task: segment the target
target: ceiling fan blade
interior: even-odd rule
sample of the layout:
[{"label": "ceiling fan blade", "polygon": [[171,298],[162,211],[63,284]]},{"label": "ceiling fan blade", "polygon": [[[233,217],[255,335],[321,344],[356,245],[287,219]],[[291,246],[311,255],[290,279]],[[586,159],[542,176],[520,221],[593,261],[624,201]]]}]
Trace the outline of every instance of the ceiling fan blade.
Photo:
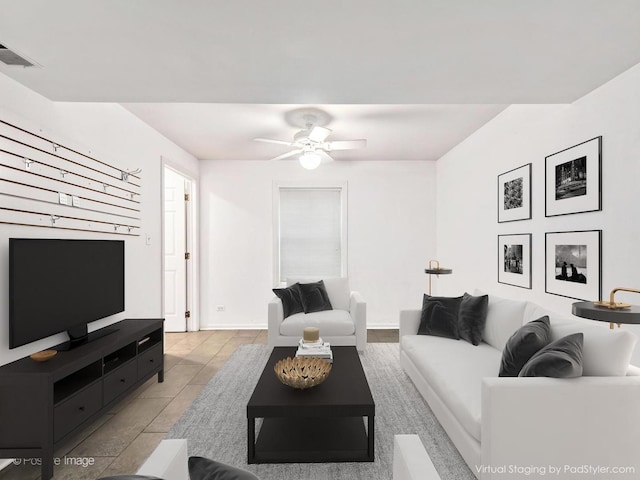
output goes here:
[{"label": "ceiling fan blade", "polygon": [[298,149],[286,153],[271,159],[271,161],[277,160],[281,160],[295,155],[303,152],[303,150],[302,149]]},{"label": "ceiling fan blade", "polygon": [[308,139],[314,142],[321,143],[325,141],[325,140],[332,131],[330,129],[323,127],[315,126],[310,129],[308,136]]},{"label": "ceiling fan blade", "polygon": [[365,148],[368,140],[362,139],[357,140],[353,140],[335,141],[327,142],[326,145],[328,151],[343,150],[354,149]]},{"label": "ceiling fan blade", "polygon": [[317,149],[316,148],[315,153],[319,154],[322,160],[320,160],[324,163],[329,162],[333,162],[334,160],[328,153],[323,150]]},{"label": "ceiling fan blade", "polygon": [[260,138],[255,138],[252,140],[256,141],[268,143],[278,144],[290,146],[294,146],[295,144],[291,142],[270,139]]}]

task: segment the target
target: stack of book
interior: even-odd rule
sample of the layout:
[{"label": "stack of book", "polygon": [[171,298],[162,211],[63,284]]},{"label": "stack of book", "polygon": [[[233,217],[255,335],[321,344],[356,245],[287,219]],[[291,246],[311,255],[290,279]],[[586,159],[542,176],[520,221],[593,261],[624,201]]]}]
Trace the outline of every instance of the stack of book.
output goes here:
[{"label": "stack of book", "polygon": [[327,360],[332,363],[333,361],[333,356],[329,342],[324,342],[321,338],[314,342],[305,342],[304,340],[300,340],[298,347],[296,357],[318,357]]}]

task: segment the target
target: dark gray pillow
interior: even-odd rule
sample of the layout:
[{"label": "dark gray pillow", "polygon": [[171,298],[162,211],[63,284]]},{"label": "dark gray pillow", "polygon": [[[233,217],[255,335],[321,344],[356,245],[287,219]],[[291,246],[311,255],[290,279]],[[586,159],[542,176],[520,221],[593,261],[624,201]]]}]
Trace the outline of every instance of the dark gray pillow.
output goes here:
[{"label": "dark gray pillow", "polygon": [[500,377],[514,377],[518,376],[523,367],[531,358],[536,353],[551,342],[550,322],[548,316],[543,316],[524,325],[520,328],[509,338],[504,347],[499,374]]},{"label": "dark gray pillow", "polygon": [[488,307],[488,295],[474,296],[464,292],[458,314],[459,326],[459,334],[460,338],[476,346],[480,343],[485,325]]},{"label": "dark gray pillow", "polygon": [[188,459],[189,480],[259,480],[259,478],[250,472],[212,460],[202,457],[193,456]]},{"label": "dark gray pillow", "polygon": [[283,306],[283,314],[284,318],[297,313],[302,313],[304,310],[301,300],[298,288],[298,284],[297,283],[289,287],[280,289],[272,289],[273,293],[280,298]]},{"label": "dark gray pillow", "polygon": [[536,353],[524,366],[520,372],[519,377],[538,377],[571,378],[582,376],[583,366],[583,333],[576,333],[559,339],[551,343]]},{"label": "dark gray pillow", "polygon": [[437,297],[424,294],[420,323],[418,331],[418,335],[429,335],[447,337],[445,338],[459,339],[458,318],[458,314],[462,297]]},{"label": "dark gray pillow", "polygon": [[328,296],[323,280],[312,283],[298,283],[297,286],[300,296],[303,308],[305,313],[310,313],[327,310],[332,310],[333,308]]}]

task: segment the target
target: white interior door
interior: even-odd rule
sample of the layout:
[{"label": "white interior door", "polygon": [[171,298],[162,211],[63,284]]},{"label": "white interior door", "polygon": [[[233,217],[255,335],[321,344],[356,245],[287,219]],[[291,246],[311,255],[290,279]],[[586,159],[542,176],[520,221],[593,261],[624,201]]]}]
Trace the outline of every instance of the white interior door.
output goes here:
[{"label": "white interior door", "polygon": [[186,249],[186,220],[185,197],[185,178],[171,169],[165,167],[164,171],[165,191],[164,225],[165,231],[165,283],[165,331],[174,332],[186,332],[187,290],[187,261],[185,257]]}]

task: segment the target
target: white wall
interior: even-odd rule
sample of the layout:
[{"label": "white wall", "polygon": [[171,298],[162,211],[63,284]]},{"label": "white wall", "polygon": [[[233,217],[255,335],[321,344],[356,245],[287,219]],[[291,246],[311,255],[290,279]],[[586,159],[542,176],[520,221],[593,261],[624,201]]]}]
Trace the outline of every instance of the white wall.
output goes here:
[{"label": "white wall", "polygon": [[[455,270],[447,280],[445,293],[454,294],[477,287],[502,296],[532,300],[569,316],[574,300],[545,293],[544,250],[545,232],[572,230],[603,229],[602,266],[603,298],[616,286],[640,288],[640,138],[640,64],[570,105],[534,106],[511,106],[437,162],[438,202],[437,234],[438,256]],[[602,211],[545,218],[544,193],[544,169],[546,156],[599,135],[603,136],[602,153]],[[497,283],[497,234],[533,233],[533,288],[528,290]],[[527,163],[532,163],[532,187],[533,197],[532,220],[497,224],[497,175]],[[619,294],[619,300],[640,305],[640,294]],[[633,362],[640,365],[640,349],[636,348]],[[640,327],[622,326],[636,332],[640,337]]]},{"label": "white wall", "polygon": [[[125,301],[126,311],[122,314],[93,323],[89,329],[97,328],[126,317],[139,317],[158,318],[162,315],[161,294],[161,160],[161,156],[171,159],[172,163],[197,176],[198,164],[196,159],[149,127],[118,104],[94,104],[54,103],[0,74],[0,118],[80,151],[124,168],[142,168],[142,181],[141,208],[142,220],[141,237],[126,238],[126,284]],[[4,364],[65,340],[67,335],[61,334],[12,350],[8,348],[8,237],[55,238],[124,238],[119,236],[0,224],[0,272],[6,272],[0,275],[0,364]],[[152,244],[145,244],[145,234],[151,234]]]},{"label": "white wall", "polygon": [[[435,255],[435,164],[430,162],[337,162],[321,166],[315,171],[305,171],[296,161],[203,161],[200,168],[201,242],[201,324],[203,328],[265,328],[267,323],[267,303],[273,296],[273,256],[272,193],[273,183],[279,181],[346,181],[348,185],[348,272],[352,289],[360,291],[367,301],[368,327],[398,326],[399,309],[420,306],[422,293],[426,290],[427,278],[423,271],[429,258]],[[225,312],[216,312],[216,305],[225,305]]]}]

